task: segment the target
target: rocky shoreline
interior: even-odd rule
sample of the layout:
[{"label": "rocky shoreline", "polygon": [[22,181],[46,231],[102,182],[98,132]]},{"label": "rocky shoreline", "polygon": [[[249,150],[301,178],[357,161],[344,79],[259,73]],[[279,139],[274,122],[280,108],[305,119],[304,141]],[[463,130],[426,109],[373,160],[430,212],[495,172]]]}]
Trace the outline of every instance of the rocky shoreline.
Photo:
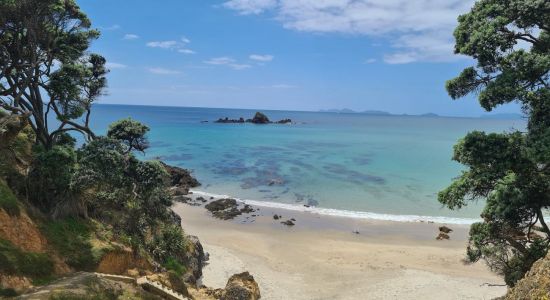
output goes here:
[{"label": "rocky shoreline", "polygon": [[[162,274],[157,275],[155,279],[159,282],[177,291],[194,299],[213,299],[236,300],[256,300],[261,298],[260,290],[253,276],[246,271],[232,276],[228,280],[225,288],[210,288],[199,283],[202,276],[202,269],[208,263],[209,255],[204,249],[198,237],[188,234],[187,239],[192,250],[185,253],[187,263],[189,270],[183,275],[183,284],[174,284],[173,281]],[[173,201],[184,203],[191,205],[200,205],[208,201],[202,197],[188,197],[192,194],[188,189],[200,186],[200,183],[192,176],[190,171],[182,168],[168,165],[162,163],[169,175],[169,182],[171,195]],[[247,205],[239,209],[235,199],[221,199],[209,203],[205,205],[217,218],[227,220],[244,213],[249,214],[256,210]],[[172,214],[173,222],[181,227],[181,217],[172,210]]]}]

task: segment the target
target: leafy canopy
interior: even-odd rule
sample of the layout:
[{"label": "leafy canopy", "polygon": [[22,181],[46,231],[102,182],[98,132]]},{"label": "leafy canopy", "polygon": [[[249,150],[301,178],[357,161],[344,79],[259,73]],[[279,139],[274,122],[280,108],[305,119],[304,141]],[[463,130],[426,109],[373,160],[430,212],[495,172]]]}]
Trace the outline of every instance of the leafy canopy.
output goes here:
[{"label": "leafy canopy", "polygon": [[91,42],[99,36],[99,31],[90,29],[91,22],[73,0],[0,0],[0,107],[10,112],[28,117],[36,135],[37,142],[48,148],[52,148],[58,135],[68,131],[77,131],[92,139],[94,135],[89,128],[91,104],[101,95],[106,84],[106,76],[105,60],[102,56],[86,52]]},{"label": "leafy canopy", "polygon": [[456,41],[455,52],[472,57],[477,61],[476,65],[463,70],[458,77],[447,82],[446,88],[453,100],[475,92],[482,107],[489,111],[500,105],[512,102],[520,102],[528,121],[526,132],[486,133],[477,131],[469,133],[455,145],[453,158],[468,168],[447,188],[439,193],[439,201],[451,209],[459,209],[472,200],[485,199],[486,204],[481,216],[484,222],[472,224],[467,254],[472,262],[483,258],[494,271],[504,275],[506,283],[511,286],[524,275],[535,261],[547,253],[550,241],[550,231],[544,219],[550,205],[550,88],[549,84],[550,58],[550,1],[540,0],[481,0],[476,3],[469,13],[458,17],[459,24],[454,33]]},{"label": "leafy canopy", "polygon": [[150,129],[145,125],[139,122],[135,121],[129,118],[117,121],[110,125],[107,133],[107,137],[119,140],[127,147],[127,152],[134,150],[144,152],[149,146],[148,142],[145,136]]}]

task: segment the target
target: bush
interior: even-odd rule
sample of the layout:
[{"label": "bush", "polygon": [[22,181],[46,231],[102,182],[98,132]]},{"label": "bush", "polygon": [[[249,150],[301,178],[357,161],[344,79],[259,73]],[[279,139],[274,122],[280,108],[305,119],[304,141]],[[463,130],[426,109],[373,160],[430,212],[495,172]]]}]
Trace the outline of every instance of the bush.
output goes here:
[{"label": "bush", "polygon": [[0,180],[0,208],[6,211],[9,215],[14,216],[19,216],[20,212],[20,208],[19,207],[18,202],[15,196],[12,192],[10,188],[6,185],[6,183]]},{"label": "bush", "polygon": [[42,230],[48,240],[61,256],[65,258],[65,262],[70,266],[78,270],[85,270],[89,271],[94,269],[97,263],[92,251],[92,246],[90,242],[92,227],[89,223],[83,220],[75,218],[69,218],[65,219],[52,221],[46,223],[42,226]]},{"label": "bush", "polygon": [[186,267],[179,262],[179,261],[172,257],[168,257],[163,265],[163,267],[167,269],[167,270],[174,271],[177,275],[181,277],[182,275],[186,273]]},{"label": "bush", "polygon": [[70,184],[74,175],[77,160],[77,156],[74,148],[67,146],[55,146],[49,150],[42,149],[39,147],[35,147],[35,160],[28,178],[33,184],[30,185],[30,199],[32,203],[47,213],[52,211],[56,204],[64,200],[72,199]]}]

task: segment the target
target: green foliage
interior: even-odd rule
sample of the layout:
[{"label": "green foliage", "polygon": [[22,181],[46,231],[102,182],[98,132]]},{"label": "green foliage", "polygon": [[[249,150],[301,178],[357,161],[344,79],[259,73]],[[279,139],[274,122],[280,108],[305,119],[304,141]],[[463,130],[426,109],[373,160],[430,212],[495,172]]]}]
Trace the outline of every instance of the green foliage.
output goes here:
[{"label": "green foliage", "polygon": [[35,156],[29,178],[33,184],[29,187],[29,198],[32,203],[46,212],[52,211],[59,202],[73,199],[74,194],[71,191],[70,186],[73,179],[77,161],[77,156],[73,147],[57,145],[48,150],[41,147],[36,147],[35,152]]},{"label": "green foliage", "polygon": [[[88,128],[91,105],[103,92],[106,82],[105,76],[108,71],[105,67],[105,59],[97,54],[88,54],[88,49],[92,41],[99,37],[99,32],[91,29],[91,22],[73,0],[22,0],[18,1],[0,1],[0,58],[0,107],[15,114],[24,115],[30,120],[38,142],[48,149],[55,145],[58,135],[70,131],[77,131],[92,139],[95,134]],[[54,126],[48,124],[48,114],[54,114],[61,124]]]},{"label": "green foliage", "polygon": [[[74,190],[93,191],[92,199],[88,200],[89,213],[93,216],[112,225],[116,234],[127,239],[135,250],[144,249],[152,233],[154,234],[170,219],[169,208],[172,203],[165,184],[168,175],[163,165],[155,161],[139,161],[129,149],[129,144],[125,144],[126,140],[113,138],[123,136],[113,133],[124,131],[126,122],[117,122],[111,128],[111,137],[99,137],[87,144],[78,152],[79,164],[72,186]],[[136,126],[137,122],[131,121]]]},{"label": "green foliage", "polygon": [[0,288],[0,297],[8,297],[6,298],[12,297],[16,297],[18,295],[17,293],[14,289],[10,288]]},{"label": "green foliage", "polygon": [[6,240],[0,239],[0,273],[11,275],[27,276],[35,279],[46,278],[52,276],[54,270],[54,266],[52,261],[47,254],[28,252],[24,252]]},{"label": "green foliage", "polygon": [[186,273],[187,269],[177,260],[175,258],[169,257],[163,265],[167,270],[173,271],[177,275],[180,277],[184,275]]},{"label": "green foliage", "polygon": [[145,125],[139,122],[135,121],[129,118],[117,121],[110,125],[107,134],[108,137],[117,140],[121,141],[127,148],[127,152],[134,150],[143,152],[150,146],[145,135],[150,129]]},{"label": "green foliage", "polygon": [[77,270],[85,270],[90,271],[94,269],[98,262],[92,251],[92,246],[90,242],[93,227],[86,221],[74,218],[68,218],[60,220],[50,221],[42,225],[42,231],[50,243],[64,259],[67,264]]},{"label": "green foliage", "polygon": [[[171,262],[170,265],[175,265],[174,262],[181,263],[184,261],[183,254],[187,252],[188,244],[181,227],[173,224],[168,224],[160,228],[148,245],[148,249],[155,259],[155,260],[165,264]],[[166,265],[165,267],[169,269]]]},{"label": "green foliage", "polygon": [[6,184],[6,183],[1,180],[0,181],[0,208],[6,211],[9,215],[14,216],[19,216],[20,212],[19,204],[18,203],[17,199],[10,189]]},{"label": "green foliage", "polygon": [[485,260],[494,271],[504,276],[506,283],[511,286],[525,274],[536,260],[544,256],[550,247],[550,230],[545,221],[545,213],[550,207],[550,85],[549,81],[550,61],[550,2],[533,0],[481,0],[476,3],[470,12],[459,17],[459,24],[454,33],[456,40],[455,53],[467,55],[477,60],[477,66],[466,68],[458,77],[447,82],[447,90],[450,96],[455,99],[477,92],[480,105],[489,111],[500,105],[516,101],[520,102],[528,119],[527,132],[490,133],[472,132],[458,142],[454,149],[453,159],[468,168],[447,188],[439,193],[439,201],[451,209],[459,209],[471,201],[486,199],[486,204],[482,213],[483,223],[472,224],[467,254],[470,261]]}]

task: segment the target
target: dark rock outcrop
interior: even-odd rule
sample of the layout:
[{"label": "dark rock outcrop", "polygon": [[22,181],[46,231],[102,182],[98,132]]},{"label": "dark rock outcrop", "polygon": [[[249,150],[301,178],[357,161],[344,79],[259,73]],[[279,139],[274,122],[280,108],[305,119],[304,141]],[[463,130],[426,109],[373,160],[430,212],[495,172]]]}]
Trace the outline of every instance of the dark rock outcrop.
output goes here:
[{"label": "dark rock outcrop", "polygon": [[447,234],[453,231],[453,230],[446,226],[441,226],[440,228],[439,226],[439,231]]},{"label": "dark rock outcrop", "polygon": [[243,272],[243,273],[232,275],[229,279],[223,292],[221,299],[224,300],[256,300],[261,298],[259,287],[253,276],[248,273],[250,272]]},{"label": "dark rock outcrop", "polygon": [[187,194],[188,189],[194,187],[201,186],[197,179],[192,176],[188,170],[181,168],[173,166],[168,165],[162,162],[161,163],[165,168],[169,175],[169,181],[167,185],[175,187],[180,195]]},{"label": "dark rock outcrop", "polygon": [[276,122],[278,124],[288,124],[292,123],[292,120],[287,118],[288,119],[283,119]]},{"label": "dark rock outcrop", "polygon": [[275,122],[270,121],[268,117],[264,114],[260,112],[256,112],[253,118],[249,119],[245,119],[241,117],[238,119],[231,119],[227,117],[216,120],[215,123],[233,124],[238,123],[243,123],[264,124],[273,124],[271,123],[280,124],[291,124],[292,120],[288,118],[283,119]]},{"label": "dark rock outcrop", "polygon": [[282,222],[280,223],[287,226],[293,226],[296,224],[291,220],[287,220]]},{"label": "dark rock outcrop", "polygon": [[184,281],[191,284],[196,284],[196,280],[202,276],[202,268],[206,261],[206,258],[203,247],[199,240],[197,236],[188,235],[187,240],[190,246],[184,257],[186,264],[188,267],[188,272],[184,276]]},{"label": "dark rock outcrop", "polygon": [[449,240],[450,238],[448,234],[441,232],[440,232],[438,236],[437,235],[436,240]]},{"label": "dark rock outcrop", "polygon": [[223,198],[225,199],[221,199],[213,201],[206,205],[205,208],[212,212],[217,211],[223,210],[235,207],[237,207],[237,203],[235,199],[227,198]]},{"label": "dark rock outcrop", "polygon": [[215,123],[245,123],[245,122],[244,118],[234,119],[230,119],[227,117],[223,118],[219,118]]},{"label": "dark rock outcrop", "polygon": [[256,112],[253,118],[246,121],[248,122],[256,124],[267,124],[271,123],[271,122],[268,117],[264,114],[260,112]]},{"label": "dark rock outcrop", "polygon": [[205,208],[211,212],[213,216],[219,219],[226,220],[232,219],[244,213],[238,209],[238,205],[235,199],[225,198],[223,199],[215,200],[205,205]]}]

